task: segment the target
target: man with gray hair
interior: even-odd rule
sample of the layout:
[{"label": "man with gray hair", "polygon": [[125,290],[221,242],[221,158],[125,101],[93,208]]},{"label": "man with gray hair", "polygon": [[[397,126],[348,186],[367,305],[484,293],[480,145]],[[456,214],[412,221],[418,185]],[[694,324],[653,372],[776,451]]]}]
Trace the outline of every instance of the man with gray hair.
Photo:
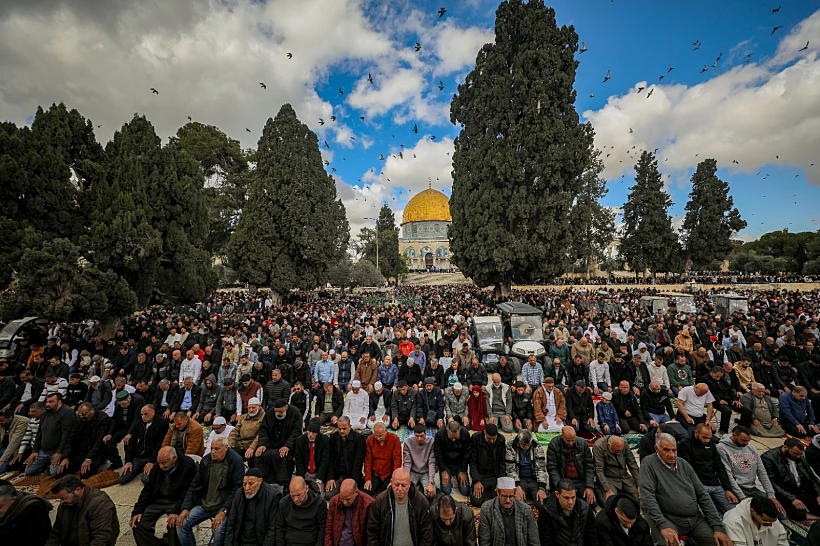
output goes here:
[{"label": "man with gray hair", "polygon": [[671,434],[660,432],[656,435],[655,446],[656,454],[644,458],[641,465],[639,479],[641,508],[649,523],[655,543],[670,546],[678,546],[681,536],[687,536],[704,545],[715,543],[719,546],[731,546],[732,542],[725,533],[720,514],[689,463],[685,460],[677,458],[677,442]]},{"label": "man with gray hair", "polygon": [[518,434],[506,447],[506,473],[513,481],[516,498],[521,501],[525,501],[527,497],[534,502],[542,503],[547,497],[546,489],[547,483],[547,471],[545,450],[533,436],[531,431],[523,428]]},{"label": "man with gray hair", "polygon": [[517,489],[515,480],[510,477],[502,477],[497,480],[496,497],[482,504],[480,513],[478,531],[479,544],[483,546],[540,546],[539,534],[532,510],[525,502],[517,498]]}]

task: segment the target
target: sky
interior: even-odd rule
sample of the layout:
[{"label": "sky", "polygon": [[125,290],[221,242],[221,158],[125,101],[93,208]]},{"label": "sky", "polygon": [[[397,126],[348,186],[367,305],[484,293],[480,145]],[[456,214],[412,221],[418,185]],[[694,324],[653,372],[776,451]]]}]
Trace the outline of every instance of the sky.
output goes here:
[{"label": "sky", "polygon": [[[29,125],[37,107],[61,101],[93,121],[98,139],[103,145],[135,113],[145,114],[165,142],[191,116],[195,121],[215,125],[248,148],[255,148],[266,120],[290,102],[302,121],[316,132],[355,236],[386,201],[399,220],[408,199],[428,186],[451,194],[451,155],[458,128],[449,122],[449,105],[458,85],[473,68],[478,50],[494,40],[495,0],[393,0],[389,2],[357,0],[2,0],[0,12],[0,119]],[[747,227],[738,237],[751,241],[772,230],[816,231],[820,225],[820,0],[641,2],[634,0],[562,0],[551,2],[560,25],[573,25],[587,50],[578,56],[576,110],[594,126],[596,147],[602,150],[609,191],[603,204],[620,208],[626,200],[640,149],[658,150],[659,165],[674,203],[670,212],[679,227],[697,162],[714,156]]]}]

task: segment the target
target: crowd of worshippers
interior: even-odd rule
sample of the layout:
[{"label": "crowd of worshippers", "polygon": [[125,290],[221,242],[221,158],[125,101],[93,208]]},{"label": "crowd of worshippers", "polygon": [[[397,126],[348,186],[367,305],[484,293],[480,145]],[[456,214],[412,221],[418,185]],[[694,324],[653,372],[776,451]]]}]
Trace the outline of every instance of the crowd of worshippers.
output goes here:
[{"label": "crowd of worshippers", "polygon": [[[786,532],[777,518],[803,519],[820,513],[820,440],[800,441],[818,434],[814,412],[820,400],[820,354],[816,348],[817,318],[810,296],[764,292],[749,298],[756,314],[720,317],[707,305],[697,314],[628,311],[610,315],[586,309],[590,296],[531,291],[520,296],[543,309],[546,357],[518,363],[504,356],[487,370],[475,341],[470,317],[493,313],[494,301],[470,288],[435,288],[421,294],[426,303],[417,307],[381,308],[363,304],[360,299],[310,298],[274,307],[271,298],[219,294],[202,310],[179,314],[155,306],[104,341],[93,329],[51,324],[46,342],[33,338],[0,367],[0,470],[61,477],[54,491],[62,501],[46,544],[76,543],[77,533],[113,532],[102,508],[88,511],[83,492],[104,505],[108,496],[78,482],[105,468],[118,471],[120,485],[139,478],[144,486],[130,522],[137,545],[161,544],[153,528],[164,515],[170,540],[195,545],[193,526],[211,520],[216,545],[226,544],[474,544],[476,538],[471,511],[450,496],[454,488],[480,512],[477,540],[483,544],[631,544],[676,543],[680,536],[726,544],[743,536],[760,544],[781,544]],[[26,521],[20,510],[27,496],[6,485],[0,489],[0,530]],[[783,437],[790,438],[761,456],[750,442],[752,436]],[[640,433],[640,469],[623,434]],[[538,443],[538,432],[559,432],[546,446]],[[617,323],[627,338],[623,342],[609,326]],[[581,435],[601,433],[592,447]],[[31,499],[24,506],[35,511],[43,504]],[[537,526],[527,502],[539,509]]]}]

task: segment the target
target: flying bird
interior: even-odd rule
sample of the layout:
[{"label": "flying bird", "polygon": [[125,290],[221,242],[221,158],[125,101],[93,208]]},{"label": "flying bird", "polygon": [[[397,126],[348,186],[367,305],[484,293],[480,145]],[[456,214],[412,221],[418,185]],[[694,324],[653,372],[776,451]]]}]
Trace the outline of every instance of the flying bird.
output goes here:
[{"label": "flying bird", "polygon": [[418,134],[418,129],[417,124],[414,124],[413,128],[413,132],[416,134]]},{"label": "flying bird", "polygon": [[586,46],[585,42],[582,42],[582,45],[579,51],[579,54],[585,53],[588,49]]},{"label": "flying bird", "polygon": [[344,95],[344,92],[342,88],[338,88],[338,92],[340,95]]},{"label": "flying bird", "polygon": [[611,79],[611,70],[608,70],[606,75],[603,81],[603,83],[605,83]]},{"label": "flying bird", "polygon": [[776,31],[784,27],[782,26],[784,25],[779,25],[774,27],[771,33],[771,35],[774,35]]},{"label": "flying bird", "polygon": [[352,136],[351,135],[350,140],[355,141],[356,139],[356,138]]},{"label": "flying bird", "polygon": [[671,63],[670,66],[668,70],[667,74],[671,72],[673,69],[674,71],[674,67]]},{"label": "flying bird", "polygon": [[631,134],[633,133],[633,129],[631,128],[629,128],[629,133]]},{"label": "flying bird", "polygon": [[330,117],[331,121],[335,122],[337,118],[335,117],[337,116],[333,115]]},{"label": "flying bird", "polygon": [[368,75],[368,81],[372,86],[374,83],[374,82],[371,74],[369,72]]},{"label": "flying bird", "polygon": [[328,149],[330,149],[330,147],[327,141],[325,139],[324,142],[324,146]]},{"label": "flying bird", "polygon": [[708,71],[708,69],[706,65],[704,65],[701,71],[701,73],[703,73],[707,71]]},{"label": "flying bird", "polygon": [[447,10],[443,7],[438,10],[439,19],[440,18],[441,18],[445,15],[446,11]]},{"label": "flying bird", "polygon": [[444,86],[443,81],[440,80],[438,87],[439,91],[443,90],[444,88]]},{"label": "flying bird", "polygon": [[644,87],[639,87],[637,91],[638,95],[639,94],[646,88]]},{"label": "flying bird", "polygon": [[699,50],[701,48],[702,44],[700,41],[696,41],[693,45],[695,45],[695,48],[694,46],[693,51]]},{"label": "flying bird", "polygon": [[745,62],[745,63],[749,63],[751,58],[755,53],[749,53],[748,55],[747,53],[747,58]]},{"label": "flying bird", "polygon": [[151,89],[150,87],[150,89],[153,94],[157,94],[157,95],[159,94],[157,90],[156,89],[152,87]]},{"label": "flying bird", "polygon": [[327,160],[324,161],[325,166],[329,166],[330,164],[331,163]]},{"label": "flying bird", "polygon": [[97,128],[101,128],[101,125],[96,125]]},{"label": "flying bird", "polygon": [[382,161],[386,160],[384,159],[386,158],[382,155],[384,154],[380,154],[379,160]]},{"label": "flying bird", "polygon": [[653,88],[649,90],[649,92],[646,96],[646,98],[648,98],[652,96],[652,93],[656,92],[654,86]]},{"label": "flying bird", "polygon": [[418,42],[416,42],[414,48],[415,51],[418,52],[420,51],[422,47],[420,43]]},{"label": "flying bird", "polygon": [[592,98],[596,97],[595,96],[594,92],[593,92],[591,93],[590,93],[589,97]]},{"label": "flying bird", "polygon": [[663,80],[665,76],[663,75],[662,74],[659,78],[658,83],[659,83]]},{"label": "flying bird", "polygon": [[806,45],[802,48],[797,51],[804,51],[808,49],[809,45],[809,43],[811,42],[807,41]]},{"label": "flying bird", "polygon": [[321,118],[320,117],[318,122],[320,126],[323,126],[325,123],[323,119]]},{"label": "flying bird", "polygon": [[192,119],[191,116],[187,116],[187,118],[189,122],[193,120]]},{"label": "flying bird", "polygon": [[288,52],[287,55],[288,59],[292,59],[293,55],[291,52]]},{"label": "flying bird", "polygon": [[739,166],[739,162],[737,160],[733,160],[732,163],[734,164],[738,164]]},{"label": "flying bird", "polygon": [[778,13],[781,10],[782,6],[783,5],[780,5],[776,8],[772,9],[772,14]]},{"label": "flying bird", "polygon": [[721,52],[714,62],[712,66],[712,68],[716,68],[718,64],[722,57],[722,52]]},{"label": "flying bird", "polygon": [[259,83],[259,84],[262,89],[266,89],[266,84],[262,82]]},{"label": "flying bird", "polygon": [[434,135],[433,135],[430,137],[431,141],[435,141],[436,140],[436,136]]},{"label": "flying bird", "polygon": [[245,132],[251,133],[251,130],[248,128],[244,129],[247,131]]},{"label": "flying bird", "polygon": [[361,117],[360,115],[360,119],[363,123],[365,121],[365,117],[363,114]]}]

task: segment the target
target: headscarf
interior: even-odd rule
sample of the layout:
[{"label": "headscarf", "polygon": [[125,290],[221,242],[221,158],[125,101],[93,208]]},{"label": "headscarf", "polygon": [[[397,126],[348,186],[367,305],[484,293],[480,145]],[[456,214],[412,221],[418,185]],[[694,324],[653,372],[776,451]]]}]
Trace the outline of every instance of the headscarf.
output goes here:
[{"label": "headscarf", "polygon": [[[487,412],[487,408],[486,399],[482,392],[480,385],[473,385],[471,388],[471,394],[467,402],[468,413],[471,423],[471,429],[475,431],[482,431],[486,428]],[[472,393],[479,392],[477,396]],[[480,424],[483,419],[484,424]]]}]

